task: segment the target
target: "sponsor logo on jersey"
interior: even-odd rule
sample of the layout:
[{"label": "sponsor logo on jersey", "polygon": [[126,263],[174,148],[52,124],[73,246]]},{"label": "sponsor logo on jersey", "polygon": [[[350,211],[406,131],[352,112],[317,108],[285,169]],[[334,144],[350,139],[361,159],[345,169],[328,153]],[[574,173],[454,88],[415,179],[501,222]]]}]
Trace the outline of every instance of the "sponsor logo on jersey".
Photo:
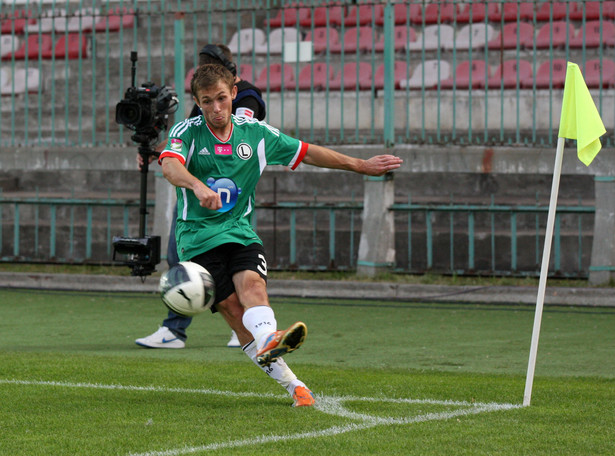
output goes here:
[{"label": "sponsor logo on jersey", "polygon": [[244,107],[240,107],[236,109],[235,115],[239,117],[254,118],[255,112],[252,110],[248,108]]},{"label": "sponsor logo on jersey", "polygon": [[252,149],[250,145],[246,143],[242,143],[238,145],[236,150],[238,157],[244,160],[247,160],[251,158],[253,153]]},{"label": "sponsor logo on jersey", "polygon": [[225,178],[215,179],[211,177],[207,179],[206,184],[214,191],[220,195],[222,207],[216,211],[222,213],[230,211],[236,204],[238,197],[241,193],[241,189],[237,187],[235,183],[231,179]]},{"label": "sponsor logo on jersey", "polygon": [[206,147],[203,147],[198,153],[198,155],[210,155],[210,153]]},{"label": "sponsor logo on jersey", "polygon": [[229,144],[216,144],[215,147],[215,154],[218,155],[232,155],[232,146]]},{"label": "sponsor logo on jersey", "polygon": [[181,151],[182,147],[182,140],[177,138],[172,138],[171,141],[171,149],[174,151]]}]

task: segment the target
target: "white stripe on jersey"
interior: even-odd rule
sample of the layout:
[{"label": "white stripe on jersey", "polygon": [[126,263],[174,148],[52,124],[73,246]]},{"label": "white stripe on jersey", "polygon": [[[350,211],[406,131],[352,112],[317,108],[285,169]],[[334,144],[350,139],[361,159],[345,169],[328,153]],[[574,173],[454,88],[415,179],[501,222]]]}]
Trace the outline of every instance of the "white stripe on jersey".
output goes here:
[{"label": "white stripe on jersey", "polygon": [[296,162],[299,157],[300,153],[302,149],[303,143],[302,141],[299,141],[299,146],[297,151],[290,163],[289,162],[288,166],[291,170],[295,165]]},{"label": "white stripe on jersey", "polygon": [[169,133],[169,137],[178,137],[186,131],[190,126],[195,125],[201,125],[203,121],[203,116],[198,116],[196,117],[189,118],[178,123],[171,129]]},{"label": "white stripe on jersey", "polygon": [[245,217],[252,212],[252,198],[250,195],[248,202],[248,206],[244,214],[243,213],[243,217]]},{"label": "white stripe on jersey", "polygon": [[247,123],[257,123],[267,128],[272,133],[277,136],[279,136],[280,135],[280,131],[276,128],[270,125],[264,121],[257,120],[256,118],[238,117],[234,115],[233,116],[237,125],[241,125]]},{"label": "white stripe on jersey", "polygon": [[184,204],[184,206],[182,212],[182,220],[187,220],[187,210],[188,212],[187,203],[187,189],[182,187],[181,190],[183,198]]},{"label": "white stripe on jersey", "polygon": [[190,162],[193,155],[193,153],[195,149],[195,144],[194,139],[193,139],[189,149],[188,155],[186,159],[186,162],[185,167],[187,168]]},{"label": "white stripe on jersey", "polygon": [[257,147],[257,152],[259,163],[260,172],[261,176],[264,170],[267,165],[267,162],[265,150],[265,141],[263,137],[259,143]]}]

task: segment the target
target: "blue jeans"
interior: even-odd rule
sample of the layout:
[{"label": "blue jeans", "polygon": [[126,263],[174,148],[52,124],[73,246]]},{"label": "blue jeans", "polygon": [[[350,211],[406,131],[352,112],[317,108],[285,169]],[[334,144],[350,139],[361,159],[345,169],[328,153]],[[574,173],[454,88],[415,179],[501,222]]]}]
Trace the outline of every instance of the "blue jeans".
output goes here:
[{"label": "blue jeans", "polygon": [[[191,324],[192,318],[178,315],[169,310],[167,318],[163,322],[163,326],[167,327],[168,329],[180,339],[184,341],[187,339],[186,331],[187,327]],[[167,254],[167,260],[169,268],[179,263],[179,259],[177,249],[177,245],[175,237],[175,233],[177,213],[177,205],[175,205],[172,222],[170,230]]]}]

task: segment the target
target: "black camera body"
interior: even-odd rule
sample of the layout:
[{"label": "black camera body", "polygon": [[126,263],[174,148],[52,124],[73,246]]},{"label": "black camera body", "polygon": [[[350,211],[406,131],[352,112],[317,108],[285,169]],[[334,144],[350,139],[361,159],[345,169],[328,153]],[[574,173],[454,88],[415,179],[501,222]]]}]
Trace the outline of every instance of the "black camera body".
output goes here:
[{"label": "black camera body", "polygon": [[135,238],[127,237],[113,237],[113,261],[120,261],[117,257],[121,257],[123,263],[130,267],[133,276],[139,276],[143,278],[155,272],[156,266],[160,261],[160,236],[146,236],[147,196],[147,178],[149,159],[159,154],[151,149],[151,145],[157,141],[160,133],[166,129],[169,116],[177,111],[179,104],[176,92],[171,88],[163,86],[157,86],[151,82],[144,83],[141,87],[135,87],[137,52],[131,52],[132,69],[132,85],[125,91],[125,98],[116,105],[116,122],[135,132],[130,138],[139,144],[139,155],[144,159],[141,168],[139,237]]},{"label": "black camera body", "polygon": [[150,143],[157,140],[160,132],[166,129],[169,113],[176,111],[178,103],[177,95],[174,90],[165,86],[158,87],[152,82],[148,82],[139,87],[131,87],[126,90],[125,98],[116,105],[116,123],[123,125],[136,133],[130,138],[139,143]]}]

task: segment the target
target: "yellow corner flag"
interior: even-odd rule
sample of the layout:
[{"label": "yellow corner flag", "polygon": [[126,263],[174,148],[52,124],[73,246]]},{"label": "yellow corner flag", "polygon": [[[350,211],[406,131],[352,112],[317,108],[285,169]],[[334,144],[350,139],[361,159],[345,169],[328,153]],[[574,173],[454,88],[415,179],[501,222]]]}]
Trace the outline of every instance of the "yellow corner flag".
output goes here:
[{"label": "yellow corner flag", "polygon": [[600,136],[606,133],[605,128],[578,66],[578,65],[568,61],[564,90],[559,132],[559,137],[577,140],[577,152],[579,160],[587,166],[591,163],[601,149]]}]

